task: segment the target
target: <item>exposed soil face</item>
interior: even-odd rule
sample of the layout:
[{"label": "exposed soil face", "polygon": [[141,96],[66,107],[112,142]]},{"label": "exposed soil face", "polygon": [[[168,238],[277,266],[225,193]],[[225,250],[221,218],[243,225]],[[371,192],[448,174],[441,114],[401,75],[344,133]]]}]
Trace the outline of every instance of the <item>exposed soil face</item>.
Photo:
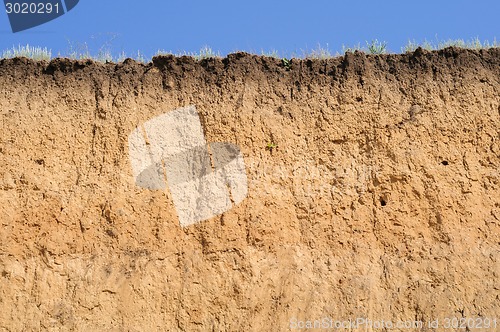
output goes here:
[{"label": "exposed soil face", "polygon": [[[292,322],[325,318],[406,321],[470,317],[496,318],[500,329],[500,49],[475,51],[450,48],[432,53],[419,49],[412,54],[373,56],[356,53],[329,60],[292,60],[289,68],[281,60],[238,53],[223,59],[194,60],[187,57],[156,57],[147,66],[130,60],[120,64],[55,59],[49,63],[22,59],[0,60],[0,331],[289,331]],[[158,115],[193,104],[199,112],[207,142],[229,142],[240,147],[248,178],[248,196],[234,208],[221,215],[188,227],[181,227],[168,190],[147,190],[136,186],[130,166],[128,136],[137,126]]]}]

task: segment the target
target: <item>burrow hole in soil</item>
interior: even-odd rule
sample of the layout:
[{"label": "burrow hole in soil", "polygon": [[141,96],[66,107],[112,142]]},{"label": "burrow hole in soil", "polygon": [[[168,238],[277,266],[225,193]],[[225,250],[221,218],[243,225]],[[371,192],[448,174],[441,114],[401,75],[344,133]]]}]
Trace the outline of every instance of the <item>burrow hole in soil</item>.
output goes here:
[{"label": "burrow hole in soil", "polygon": [[381,197],[380,202],[381,206],[386,206],[387,204],[386,200],[382,198]]},{"label": "burrow hole in soil", "polygon": [[444,160],[440,163],[445,166],[449,165],[449,162],[445,160]]}]

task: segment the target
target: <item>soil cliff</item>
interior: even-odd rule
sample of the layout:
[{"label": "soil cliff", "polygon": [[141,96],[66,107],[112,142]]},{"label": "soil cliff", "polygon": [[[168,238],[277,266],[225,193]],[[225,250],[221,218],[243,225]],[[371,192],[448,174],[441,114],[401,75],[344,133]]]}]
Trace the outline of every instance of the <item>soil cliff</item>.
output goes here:
[{"label": "soil cliff", "polygon": [[[390,322],[424,322],[422,328],[386,327],[387,331],[430,331],[429,322],[438,319],[440,332],[446,319],[472,318],[486,324],[485,318],[495,319],[500,331],[500,48],[479,51],[450,48],[430,53],[421,49],[402,55],[367,55],[358,52],[327,60],[282,60],[239,53],[220,59],[195,60],[188,57],[161,56],[146,65],[129,60],[119,64],[59,59],[38,62],[23,58],[0,60],[0,331],[291,331],[317,324],[337,331],[338,323],[361,319]],[[151,190],[136,185],[130,162],[129,137],[133,130],[150,119],[189,105],[195,105],[207,142],[227,142],[239,147],[244,160],[248,190],[245,198],[226,212],[182,228],[169,189]],[[367,323],[349,327],[352,332],[378,330]]]}]

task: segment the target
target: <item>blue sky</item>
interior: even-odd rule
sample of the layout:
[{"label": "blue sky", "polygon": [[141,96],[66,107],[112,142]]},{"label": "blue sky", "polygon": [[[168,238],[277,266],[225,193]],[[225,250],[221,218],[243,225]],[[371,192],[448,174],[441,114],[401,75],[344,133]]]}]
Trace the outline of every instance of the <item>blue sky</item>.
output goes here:
[{"label": "blue sky", "polygon": [[48,23],[22,32],[12,34],[7,15],[3,10],[0,14],[0,51],[19,45],[43,46],[51,49],[53,54],[63,54],[86,43],[92,54],[107,47],[117,56],[120,51],[132,56],[139,50],[149,58],[159,49],[174,52],[196,52],[206,44],[223,55],[240,50],[257,53],[276,50],[282,54],[301,54],[301,51],[317,48],[319,44],[334,52],[342,50],[342,45],[351,46],[375,39],[387,42],[389,51],[399,52],[409,39],[421,42],[425,39],[431,41],[453,39],[469,39],[478,37],[482,40],[500,41],[500,0],[480,1],[427,1],[294,1],[225,1],[221,0],[203,1],[188,0],[132,1],[80,0],[79,4],[68,13]]}]

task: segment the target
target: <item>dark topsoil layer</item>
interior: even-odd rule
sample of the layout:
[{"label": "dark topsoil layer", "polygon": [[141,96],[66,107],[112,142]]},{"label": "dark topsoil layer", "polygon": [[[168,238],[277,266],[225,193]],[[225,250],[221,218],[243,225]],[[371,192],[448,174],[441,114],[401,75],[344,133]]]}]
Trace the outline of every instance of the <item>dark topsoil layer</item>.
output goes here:
[{"label": "dark topsoil layer", "polygon": [[[163,89],[173,89],[172,82],[196,79],[206,84],[213,84],[220,87],[222,82],[228,83],[242,77],[246,80],[257,80],[268,79],[298,86],[305,83],[340,84],[347,80],[357,79],[361,87],[366,76],[373,76],[391,81],[401,81],[423,75],[432,78],[446,76],[461,77],[464,70],[477,76],[477,80],[488,81],[492,84],[499,84],[500,70],[500,48],[474,50],[451,47],[436,51],[427,51],[419,48],[412,53],[380,55],[368,55],[361,52],[348,53],[344,56],[321,60],[301,59],[292,59],[288,67],[279,59],[242,53],[229,54],[226,58],[214,58],[199,60],[187,56],[177,57],[171,55],[154,57],[151,62],[144,64],[128,59],[121,63],[101,63],[90,60],[73,60],[65,58],[57,58],[50,61],[37,61],[25,58],[4,59],[0,60],[0,77],[12,77],[18,83],[24,79],[43,76],[72,76],[89,75],[94,79],[118,78],[122,82],[136,85],[145,73],[155,68],[163,74]],[[497,79],[491,77],[491,73],[498,73]],[[488,75],[482,75],[486,69]]]}]

